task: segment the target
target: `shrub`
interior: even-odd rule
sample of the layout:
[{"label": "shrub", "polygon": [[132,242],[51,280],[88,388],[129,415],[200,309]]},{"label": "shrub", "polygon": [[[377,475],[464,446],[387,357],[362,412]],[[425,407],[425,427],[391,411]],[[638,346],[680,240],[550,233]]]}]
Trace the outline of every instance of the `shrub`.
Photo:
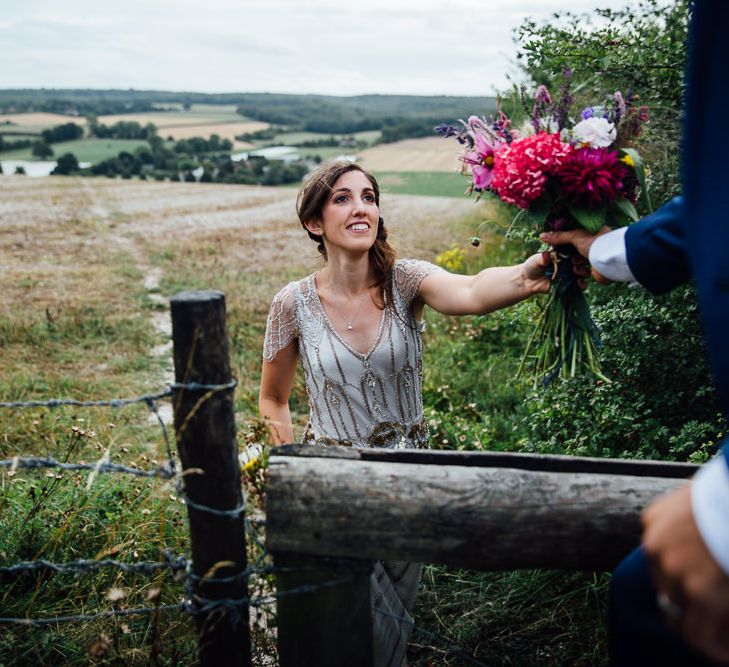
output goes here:
[{"label": "shrub", "polygon": [[554,383],[545,389],[538,387],[528,397],[529,416],[524,420],[529,438],[525,448],[531,451],[580,455],[704,461],[725,428],[710,378],[694,293],[688,286],[663,297],[656,298],[641,290],[616,287],[611,290],[616,295],[593,307],[594,317],[601,329],[604,343],[603,370],[613,382],[605,383],[590,377]]}]

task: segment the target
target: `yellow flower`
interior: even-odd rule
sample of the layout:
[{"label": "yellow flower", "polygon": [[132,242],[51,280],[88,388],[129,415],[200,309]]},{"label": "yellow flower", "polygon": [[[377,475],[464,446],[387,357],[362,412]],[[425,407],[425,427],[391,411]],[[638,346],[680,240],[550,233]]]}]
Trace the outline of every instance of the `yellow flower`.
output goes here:
[{"label": "yellow flower", "polygon": [[243,469],[244,471],[248,471],[260,465],[260,457],[256,457],[251,459],[246,463],[244,464]]},{"label": "yellow flower", "polygon": [[449,271],[454,272],[460,272],[463,268],[465,257],[463,250],[455,244],[452,244],[450,249],[439,254],[435,259],[435,263]]},{"label": "yellow flower", "polygon": [[630,155],[626,154],[619,160],[623,162],[623,163],[632,168],[636,165],[635,164],[634,161]]}]

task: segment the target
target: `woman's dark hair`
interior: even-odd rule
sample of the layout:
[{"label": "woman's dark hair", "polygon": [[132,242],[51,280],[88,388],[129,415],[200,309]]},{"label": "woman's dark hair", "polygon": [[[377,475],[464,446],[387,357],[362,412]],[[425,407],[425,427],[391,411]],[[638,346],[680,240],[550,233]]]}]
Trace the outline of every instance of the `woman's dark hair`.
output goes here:
[{"label": "woman's dark hair", "polygon": [[[344,161],[337,161],[323,165],[307,177],[299,193],[297,201],[297,214],[302,225],[306,229],[305,223],[311,221],[321,221],[323,210],[336,182],[342,175],[351,171],[360,171],[370,182],[374,191],[376,203],[379,207],[379,186],[373,175],[355,163]],[[382,217],[379,217],[376,239],[369,251],[369,257],[375,276],[375,285],[378,286],[382,301],[381,307],[392,303],[392,275],[395,258],[395,251],[387,241],[388,234]],[[318,250],[326,261],[327,257],[326,249],[321,236],[314,234],[307,229],[308,236],[317,243]]]}]

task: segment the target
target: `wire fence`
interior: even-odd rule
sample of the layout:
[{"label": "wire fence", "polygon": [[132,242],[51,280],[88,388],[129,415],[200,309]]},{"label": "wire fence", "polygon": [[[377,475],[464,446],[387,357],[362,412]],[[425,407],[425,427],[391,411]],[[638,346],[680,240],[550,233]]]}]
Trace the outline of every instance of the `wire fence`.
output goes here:
[{"label": "wire fence", "polygon": [[[0,624],[30,627],[45,627],[68,623],[82,623],[119,617],[139,616],[179,611],[194,617],[223,611],[234,624],[247,609],[271,607],[281,598],[307,594],[353,582],[352,576],[338,576],[320,583],[302,585],[259,595],[213,599],[207,598],[196,592],[201,584],[244,584],[247,592],[250,577],[282,574],[302,571],[305,567],[290,568],[270,565],[271,557],[257,529],[265,526],[265,520],[244,517],[245,534],[258,548],[259,554],[254,563],[234,575],[219,577],[195,574],[191,557],[163,550],[161,561],[126,562],[109,558],[98,559],[78,559],[66,562],[54,562],[42,559],[23,561],[0,567],[0,579],[12,580],[35,573],[46,572],[58,575],[72,574],[77,577],[105,570],[148,576],[169,572],[176,576],[184,573],[184,593],[180,602],[127,608],[112,601],[113,608],[90,613],[62,614],[45,617],[24,617],[0,616]],[[218,517],[235,518],[244,515],[247,507],[244,493],[241,505],[228,509],[219,509],[191,500],[185,491],[184,475],[178,470],[167,427],[158,409],[158,401],[171,398],[179,391],[207,392],[207,397],[220,391],[232,390],[237,384],[235,380],[226,384],[177,383],[169,385],[164,391],[134,397],[87,401],[58,398],[44,400],[0,402],[0,409],[21,410],[32,408],[89,407],[106,407],[117,409],[143,403],[155,417],[162,431],[166,457],[165,461],[153,468],[147,469],[111,462],[108,449],[98,460],[91,462],[74,462],[60,461],[52,457],[16,456],[0,460],[0,468],[14,474],[21,469],[33,470],[46,469],[89,473],[87,488],[99,475],[114,474],[175,482],[178,497],[189,507]],[[411,627],[412,631],[432,643],[425,648],[470,664],[479,665],[484,664],[446,639],[416,625],[410,616],[399,616],[373,607],[374,612],[392,617],[397,622]]]}]

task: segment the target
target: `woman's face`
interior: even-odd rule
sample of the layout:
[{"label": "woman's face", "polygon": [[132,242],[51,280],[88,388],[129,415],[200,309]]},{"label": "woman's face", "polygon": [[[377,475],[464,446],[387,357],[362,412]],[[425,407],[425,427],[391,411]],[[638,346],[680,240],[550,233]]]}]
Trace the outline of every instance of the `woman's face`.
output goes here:
[{"label": "woman's face", "polygon": [[346,250],[368,250],[375,242],[379,217],[379,208],[376,202],[375,192],[369,179],[359,170],[353,170],[345,173],[337,179],[322,211],[322,219],[306,225],[313,233],[322,234],[328,252],[336,246]]}]

